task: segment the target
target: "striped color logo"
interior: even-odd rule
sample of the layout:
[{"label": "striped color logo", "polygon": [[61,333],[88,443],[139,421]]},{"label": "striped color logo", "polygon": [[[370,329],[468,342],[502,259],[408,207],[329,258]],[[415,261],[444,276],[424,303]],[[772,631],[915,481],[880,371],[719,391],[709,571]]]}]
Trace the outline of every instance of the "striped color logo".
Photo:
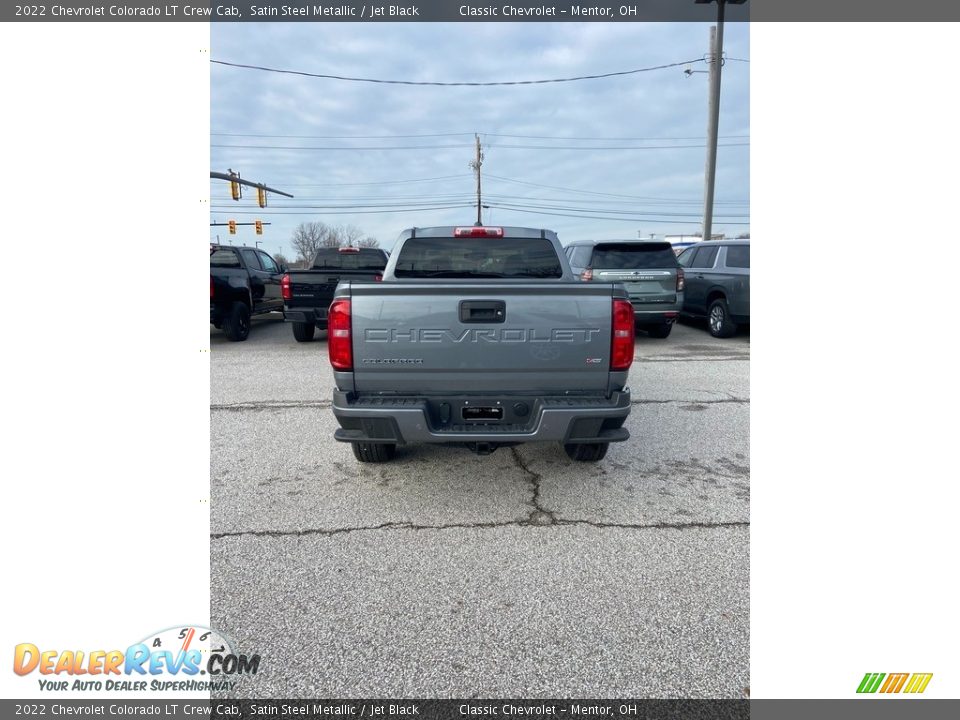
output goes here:
[{"label": "striped color logo", "polygon": [[923,693],[932,678],[933,673],[871,673],[867,672],[855,692],[863,694],[878,693],[884,694],[901,693],[917,694]]}]

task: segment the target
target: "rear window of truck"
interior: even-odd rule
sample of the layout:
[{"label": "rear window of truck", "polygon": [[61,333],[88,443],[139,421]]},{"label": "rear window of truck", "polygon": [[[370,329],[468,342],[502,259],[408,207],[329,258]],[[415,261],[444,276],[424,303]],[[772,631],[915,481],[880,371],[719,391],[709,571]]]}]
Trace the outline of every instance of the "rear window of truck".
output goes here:
[{"label": "rear window of truck", "polygon": [[361,249],[357,252],[342,252],[338,249],[320,250],[315,257],[312,268],[322,270],[358,270],[381,271],[385,268],[387,261],[386,253],[381,250]]},{"label": "rear window of truck", "polygon": [[231,249],[211,249],[210,258],[210,266],[221,268],[240,268],[241,266],[239,259],[235,251]]},{"label": "rear window of truck", "polygon": [[445,238],[416,237],[406,240],[400,251],[394,271],[395,277],[416,278],[561,278],[563,274],[561,263],[550,240],[543,238]]},{"label": "rear window of truck", "polygon": [[594,249],[591,266],[596,269],[636,269],[677,268],[678,264],[675,253],[670,244],[618,244],[598,244]]}]

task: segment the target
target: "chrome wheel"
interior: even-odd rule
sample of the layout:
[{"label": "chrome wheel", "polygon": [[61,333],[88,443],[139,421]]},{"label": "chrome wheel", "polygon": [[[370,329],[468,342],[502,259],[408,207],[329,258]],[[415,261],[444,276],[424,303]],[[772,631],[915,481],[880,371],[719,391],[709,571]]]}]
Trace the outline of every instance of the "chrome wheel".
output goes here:
[{"label": "chrome wheel", "polygon": [[737,330],[737,325],[731,318],[725,298],[717,298],[710,305],[708,311],[708,325],[710,334],[715,337],[722,338],[728,338],[733,336]]},{"label": "chrome wheel", "polygon": [[718,304],[711,309],[709,318],[709,322],[711,330],[714,334],[719,334],[724,325],[725,319],[725,315],[723,307]]}]

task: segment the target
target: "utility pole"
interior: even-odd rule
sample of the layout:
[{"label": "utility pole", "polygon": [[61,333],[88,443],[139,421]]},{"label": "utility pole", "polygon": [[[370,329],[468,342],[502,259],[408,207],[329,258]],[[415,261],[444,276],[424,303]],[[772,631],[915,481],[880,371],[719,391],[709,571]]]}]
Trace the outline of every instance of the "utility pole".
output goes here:
[{"label": "utility pole", "polygon": [[719,117],[719,111],[723,44],[724,10],[726,4],[743,5],[747,0],[694,0],[694,4],[710,4],[715,1],[718,5],[717,26],[711,28],[710,35],[709,79],[710,85],[710,95],[708,115],[708,149],[706,167],[703,240],[712,240],[712,216],[713,210]]},{"label": "utility pole", "polygon": [[709,86],[708,132],[707,147],[703,232],[703,240],[712,240],[712,218],[714,202],[720,95],[723,29],[724,0],[718,0],[718,26],[710,27]]},{"label": "utility pole", "polygon": [[475,134],[476,148],[476,153],[475,160],[470,163],[470,167],[475,171],[476,175],[477,209],[477,215],[476,226],[482,226],[481,215],[481,168],[484,157],[482,152],[478,133]]}]

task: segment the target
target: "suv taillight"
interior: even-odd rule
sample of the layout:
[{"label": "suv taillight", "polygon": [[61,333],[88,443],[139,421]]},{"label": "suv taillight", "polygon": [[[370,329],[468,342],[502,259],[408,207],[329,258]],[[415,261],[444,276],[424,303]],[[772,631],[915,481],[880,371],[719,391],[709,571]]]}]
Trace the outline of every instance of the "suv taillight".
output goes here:
[{"label": "suv taillight", "polygon": [[635,319],[633,306],[628,300],[613,299],[613,308],[612,335],[610,370],[628,370],[632,364],[634,355],[635,325]]},{"label": "suv taillight", "polygon": [[592,268],[587,268],[582,271],[580,277],[581,281],[592,281],[593,277],[593,273]]},{"label": "suv taillight", "polygon": [[213,299],[214,295],[214,280],[211,274],[210,279],[210,298]]},{"label": "suv taillight", "polygon": [[330,363],[335,370],[344,371],[352,370],[351,308],[350,300],[335,300],[330,306],[328,314],[328,349]]},{"label": "suv taillight", "polygon": [[292,298],[291,283],[289,274],[284,274],[281,280],[281,295],[284,300],[291,300]]},{"label": "suv taillight", "polygon": [[381,282],[383,278],[382,274],[379,273],[374,276],[374,281],[377,282]]},{"label": "suv taillight", "polygon": [[677,273],[677,277],[676,288],[677,292],[683,291],[685,287],[685,277],[683,268],[678,268]]}]

